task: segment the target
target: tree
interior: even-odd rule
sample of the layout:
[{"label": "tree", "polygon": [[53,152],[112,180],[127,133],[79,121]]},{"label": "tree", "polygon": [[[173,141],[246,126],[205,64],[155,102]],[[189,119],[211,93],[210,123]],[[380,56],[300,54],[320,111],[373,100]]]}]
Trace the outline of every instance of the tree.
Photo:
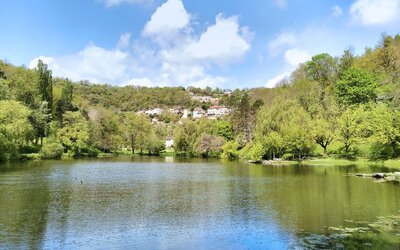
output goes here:
[{"label": "tree", "polygon": [[240,100],[237,107],[236,107],[232,117],[232,122],[234,129],[236,133],[243,133],[247,142],[250,142],[252,138],[252,132],[254,128],[255,124],[255,111],[257,110],[252,109],[250,102],[250,99],[248,93],[244,93]]},{"label": "tree", "polygon": [[327,148],[335,138],[336,128],[336,122],[332,120],[328,120],[323,118],[318,118],[313,121],[315,138],[316,143],[322,147],[324,151],[324,156],[327,156],[328,154]]},{"label": "tree", "polygon": [[263,147],[262,143],[258,142],[255,142],[250,148],[248,153],[248,157],[251,162],[257,163],[262,161],[263,157],[265,154],[265,150]]},{"label": "tree", "polygon": [[238,153],[239,144],[236,140],[232,140],[225,143],[222,148],[222,153],[221,158],[224,159],[231,160],[235,160],[239,158],[239,151]]},{"label": "tree", "polygon": [[320,84],[321,88],[323,88],[333,83],[337,75],[338,68],[336,60],[328,54],[324,53],[323,54],[319,54],[312,57],[311,61],[306,63],[306,72],[309,77]]},{"label": "tree", "polygon": [[145,151],[146,149],[148,137],[151,134],[152,130],[151,123],[148,118],[148,117],[142,114],[137,117],[136,124],[137,133],[136,134],[136,142],[135,140],[136,148],[141,151],[139,152],[142,154],[144,149]]},{"label": "tree", "polygon": [[370,119],[368,119],[369,128],[372,132],[372,141],[374,145],[374,149],[371,156],[372,159],[376,159],[385,160],[391,158],[395,158],[399,156],[400,150],[399,148],[400,144],[400,111],[391,109],[385,104],[378,104],[370,113]]},{"label": "tree", "polygon": [[342,74],[353,66],[355,59],[354,55],[353,55],[351,50],[350,49],[346,49],[348,50],[345,50],[339,61],[339,74],[342,75]]},{"label": "tree", "polygon": [[340,116],[337,122],[338,123],[337,134],[338,141],[342,143],[346,158],[349,158],[351,152],[357,144],[361,141],[365,123],[365,114],[362,108],[350,109],[352,108],[347,108]]},{"label": "tree", "polygon": [[91,144],[95,147],[103,152],[108,153],[119,148],[122,143],[122,138],[119,124],[119,120],[117,116],[113,112],[102,107],[90,107],[88,114],[90,123],[91,133]]},{"label": "tree", "polygon": [[69,150],[70,154],[75,157],[86,153],[90,152],[90,147],[89,143],[90,135],[89,126],[89,122],[82,116],[80,112],[75,112],[67,111],[64,115],[63,121],[64,127],[58,130],[57,135],[60,141],[65,148]]},{"label": "tree", "polygon": [[17,155],[19,149],[28,139],[32,132],[32,128],[28,120],[31,111],[26,107],[20,103],[12,100],[8,101],[0,101],[0,148],[3,152],[0,152],[0,158],[6,158],[10,157]]},{"label": "tree", "polygon": [[48,69],[47,65],[43,63],[43,61],[39,59],[37,64],[36,71],[38,75],[38,86],[39,94],[41,98],[41,101],[43,101],[47,102],[50,113],[52,113],[53,101],[53,90],[52,75],[52,71]]},{"label": "tree", "polygon": [[43,139],[47,134],[49,126],[49,122],[51,119],[51,115],[50,115],[47,102],[43,101],[41,104],[38,108],[33,110],[29,117],[29,120],[33,128],[34,133],[35,143],[37,145],[40,138],[40,144],[42,147],[43,143]]},{"label": "tree", "polygon": [[154,132],[151,132],[148,136],[147,138],[145,147],[148,151],[150,155],[153,154],[157,155],[160,154],[161,151],[165,149],[165,145],[164,141],[158,138]]},{"label": "tree", "polygon": [[336,95],[339,103],[346,105],[353,105],[367,103],[376,101],[377,95],[377,85],[375,77],[366,71],[361,69],[355,68],[351,68],[344,72],[344,73],[340,80],[336,84]]},{"label": "tree", "polygon": [[222,151],[222,146],[223,146],[225,142],[223,138],[219,136],[214,136],[206,133],[202,133],[198,140],[198,146],[197,150],[198,154],[204,157],[219,157]]},{"label": "tree", "polygon": [[136,122],[137,124],[137,115],[134,113],[128,112],[130,113],[126,113],[125,116],[123,120],[124,127],[123,128],[126,141],[127,141],[131,148],[132,154],[134,154],[136,145],[137,129]]},{"label": "tree", "polygon": [[62,92],[61,90],[61,96],[56,105],[56,116],[59,122],[59,127],[63,126],[62,122],[64,113],[67,111],[73,111],[74,107],[72,103],[73,97],[73,87],[72,82],[67,79],[63,82]]}]

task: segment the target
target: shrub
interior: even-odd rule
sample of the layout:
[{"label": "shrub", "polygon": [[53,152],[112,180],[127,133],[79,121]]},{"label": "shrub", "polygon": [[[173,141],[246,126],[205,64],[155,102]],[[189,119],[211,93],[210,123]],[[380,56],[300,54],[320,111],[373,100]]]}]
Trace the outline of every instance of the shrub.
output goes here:
[{"label": "shrub", "polygon": [[239,157],[238,146],[239,148],[239,143],[235,141],[228,141],[227,144],[226,142],[222,148],[223,152],[221,156],[222,159],[233,160],[238,159]]},{"label": "shrub", "polygon": [[262,144],[259,142],[255,142],[251,147],[249,151],[248,156],[251,162],[257,163],[262,161],[263,157],[265,153],[265,151]]},{"label": "shrub", "polygon": [[42,148],[40,152],[40,158],[45,159],[61,159],[62,156],[64,151],[64,147],[59,143],[48,143],[50,144],[45,144]]}]

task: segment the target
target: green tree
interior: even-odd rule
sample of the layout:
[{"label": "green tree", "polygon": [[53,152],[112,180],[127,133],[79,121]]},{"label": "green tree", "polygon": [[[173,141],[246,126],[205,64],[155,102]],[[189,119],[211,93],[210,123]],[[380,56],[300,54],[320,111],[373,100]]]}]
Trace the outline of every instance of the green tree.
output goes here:
[{"label": "green tree", "polygon": [[98,149],[105,153],[109,153],[118,149],[121,147],[123,139],[122,138],[122,133],[120,129],[118,117],[113,112],[102,107],[90,107],[88,114],[90,123],[91,135],[91,144]]},{"label": "green tree", "polygon": [[165,145],[164,141],[158,138],[154,132],[151,132],[148,136],[147,138],[145,147],[148,151],[150,155],[153,154],[158,155],[162,151],[165,149]]},{"label": "green tree", "polygon": [[355,150],[355,146],[363,139],[363,132],[365,128],[365,114],[362,108],[358,108],[354,109],[349,108],[344,111],[338,119],[337,124],[338,122],[337,135],[338,141],[342,143],[346,158],[349,158],[351,156],[350,153]]},{"label": "green tree", "polygon": [[306,63],[306,72],[309,77],[313,80],[319,83],[322,88],[323,88],[333,83],[336,78],[338,69],[337,63],[335,59],[328,54],[324,53],[323,54],[319,54],[312,57],[311,61]]},{"label": "green tree", "polygon": [[336,92],[337,98],[339,103],[346,105],[351,105],[367,103],[376,100],[377,96],[377,85],[375,77],[366,71],[361,69],[355,68],[351,68],[345,71],[343,75],[336,85]]},{"label": "green tree", "polygon": [[221,158],[224,159],[231,160],[235,160],[239,158],[239,151],[238,153],[239,144],[236,140],[232,140],[225,143],[222,147],[222,153]]},{"label": "green tree", "polygon": [[67,79],[63,82],[63,85],[60,98],[57,102],[56,107],[56,116],[59,122],[59,127],[63,126],[62,122],[64,113],[67,111],[73,111],[74,107],[72,102],[73,98],[73,87],[72,82]]},{"label": "green tree", "polygon": [[33,128],[35,143],[37,145],[40,138],[40,145],[43,145],[43,138],[46,137],[49,127],[49,122],[51,119],[51,115],[50,115],[47,102],[43,101],[41,104],[38,108],[33,110],[29,116],[29,120]]},{"label": "green tree", "polygon": [[20,147],[25,144],[32,132],[32,128],[28,120],[28,118],[31,112],[29,109],[20,103],[12,100],[8,101],[0,101],[0,148],[3,150],[0,154],[0,158],[4,159],[13,157],[17,156]]},{"label": "green tree", "polygon": [[136,140],[135,144],[137,149],[139,150],[142,155],[142,153],[144,152],[142,151],[147,149],[147,141],[150,134],[151,136],[152,128],[151,123],[148,117],[142,114],[137,117],[136,124],[137,133],[136,134]]},{"label": "green tree", "polygon": [[44,101],[48,103],[48,107],[50,111],[50,113],[52,113],[53,101],[53,88],[52,75],[52,71],[48,69],[47,65],[43,63],[43,61],[39,59],[37,64],[36,71],[38,75],[38,86],[39,94],[41,98],[41,101]]},{"label": "green tree", "polygon": [[372,159],[376,159],[385,160],[390,158],[394,158],[398,157],[400,152],[399,148],[400,144],[400,111],[396,110],[393,110],[385,104],[380,104],[373,108],[370,115],[370,118],[368,121],[369,125],[372,132],[372,141],[374,145],[371,156]]},{"label": "green tree", "polygon": [[343,54],[340,58],[339,63],[339,74],[341,75],[353,66],[355,59],[355,58],[350,49],[346,49]]},{"label": "green tree", "polygon": [[318,118],[313,121],[315,138],[316,143],[322,147],[324,151],[324,156],[328,156],[328,152],[327,148],[332,142],[335,138],[336,130],[337,124],[336,126],[336,121],[324,119],[325,118]]},{"label": "green tree", "polygon": [[128,112],[130,113],[126,113],[124,118],[123,121],[123,128],[126,142],[127,142],[131,149],[133,155],[135,153],[136,141],[138,131],[137,128],[137,115],[134,113]]},{"label": "green tree", "polygon": [[64,115],[63,121],[64,127],[60,129],[57,134],[60,141],[65,148],[69,150],[70,154],[75,157],[82,155],[90,151],[89,138],[90,140],[89,122],[82,116],[80,112],[75,112],[67,111]]}]

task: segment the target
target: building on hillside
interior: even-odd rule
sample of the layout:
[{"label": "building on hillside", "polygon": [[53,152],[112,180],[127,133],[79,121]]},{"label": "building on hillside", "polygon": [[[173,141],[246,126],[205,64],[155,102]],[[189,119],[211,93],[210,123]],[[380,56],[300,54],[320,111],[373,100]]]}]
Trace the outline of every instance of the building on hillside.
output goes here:
[{"label": "building on hillside", "polygon": [[183,114],[181,118],[186,119],[188,118],[191,113],[188,109],[184,109],[182,112]]},{"label": "building on hillside", "polygon": [[223,91],[225,96],[226,95],[230,96],[232,94],[232,90],[228,89],[224,89]]},{"label": "building on hillside", "polygon": [[180,108],[170,108],[169,110],[171,113],[178,114],[182,113],[182,109]]},{"label": "building on hillside", "polygon": [[166,148],[172,148],[174,144],[174,139],[172,138],[168,138],[165,140],[165,144]]},{"label": "building on hillside", "polygon": [[222,117],[228,115],[230,112],[230,110],[224,106],[213,106],[209,108],[207,112],[207,115],[210,119],[215,118]]},{"label": "building on hillside", "polygon": [[154,108],[156,109],[147,110],[146,109],[145,114],[151,116],[149,115],[153,116],[156,115],[160,115],[164,110],[160,108]]},{"label": "building on hillside", "polygon": [[192,118],[195,119],[199,119],[201,118],[205,115],[205,111],[204,110],[200,108],[195,108],[197,109],[193,110],[192,114]]}]

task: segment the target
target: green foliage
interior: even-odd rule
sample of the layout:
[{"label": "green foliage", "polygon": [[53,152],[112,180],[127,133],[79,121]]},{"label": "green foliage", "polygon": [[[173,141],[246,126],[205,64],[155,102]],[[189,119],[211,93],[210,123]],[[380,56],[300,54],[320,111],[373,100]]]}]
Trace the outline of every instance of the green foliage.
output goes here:
[{"label": "green foliage", "polygon": [[254,163],[261,162],[265,153],[265,150],[261,142],[255,142],[250,148],[248,152],[248,159]]},{"label": "green foliage", "polygon": [[119,124],[119,118],[112,112],[106,109],[99,107],[93,107],[88,110],[88,115],[90,123],[90,140],[92,145],[101,151],[107,153],[114,151],[120,148],[123,140],[122,135]]},{"label": "green foliage", "polygon": [[56,116],[59,122],[60,127],[62,127],[62,122],[64,113],[67,111],[73,111],[74,107],[72,102],[73,98],[73,87],[72,82],[67,79],[63,82],[63,85],[60,98],[57,102],[56,107]]},{"label": "green foliage", "polygon": [[75,112],[67,111],[64,116],[63,122],[65,126],[59,130],[57,136],[62,144],[69,152],[71,156],[76,157],[80,156],[91,151],[89,143],[90,135],[89,127],[89,123],[79,112]]},{"label": "green foliage", "polygon": [[362,104],[375,101],[377,97],[377,85],[376,80],[373,75],[369,73],[364,70],[356,68],[350,68],[344,72],[341,78],[336,85],[336,93],[339,103],[346,105],[351,105]]},{"label": "green foliage", "polygon": [[24,145],[29,138],[32,133],[32,127],[29,122],[28,119],[31,111],[20,103],[15,101],[0,101],[0,132],[2,139],[2,147],[5,151],[4,155],[5,154],[9,154],[13,155],[17,154],[19,148]]},{"label": "green foliage", "polygon": [[61,143],[52,142],[54,143],[49,143],[44,145],[41,150],[40,153],[40,158],[43,159],[61,159],[62,156],[64,152],[64,148]]},{"label": "green foliage", "polygon": [[349,108],[344,111],[338,119],[337,124],[338,122],[337,135],[338,141],[342,143],[344,152],[347,159],[348,158],[353,157],[357,150],[356,146],[363,140],[363,132],[366,130],[365,125],[366,115],[362,107],[354,109]]},{"label": "green foliage", "polygon": [[373,148],[371,152],[370,159],[373,160],[385,160],[398,157],[400,153],[400,111],[396,110],[392,110],[388,105],[383,104],[379,104],[372,109],[370,113],[368,121],[369,129],[372,133],[371,140],[373,143]]},{"label": "green foliage", "polygon": [[50,113],[51,115],[51,112],[53,104],[53,91],[52,74],[51,70],[49,70],[46,64],[45,64],[40,60],[38,60],[38,65],[37,63],[36,71],[38,75],[38,86],[39,94],[41,97],[41,101],[46,102],[47,102]]},{"label": "green foliage", "polygon": [[306,72],[309,77],[313,80],[317,82],[323,87],[325,87],[331,84],[335,80],[337,75],[338,67],[336,60],[331,56],[329,54],[323,53],[324,54],[319,54],[312,57],[311,61],[307,62],[306,65]]},{"label": "green foliage", "polygon": [[86,103],[93,106],[102,106],[108,109],[125,111],[124,112],[161,107],[175,107],[175,106],[188,108],[192,107],[193,102],[189,93],[183,87],[167,87],[163,88],[159,87],[153,88],[131,86],[121,87],[115,87],[107,85],[98,85],[81,82],[80,84],[74,84],[74,94],[77,103]]},{"label": "green foliage", "polygon": [[274,158],[288,152],[298,155],[299,158],[310,154],[314,146],[313,127],[312,121],[308,113],[298,104],[292,101],[282,101],[271,106],[262,108],[259,114],[257,124],[255,135],[256,141],[263,142],[263,148],[266,150],[263,155],[267,155],[270,158]]},{"label": "green foliage", "polygon": [[239,151],[238,153],[239,143],[235,140],[233,141],[229,141],[224,144],[222,148],[222,152],[221,157],[223,159],[231,160],[235,160],[239,158]]},{"label": "green foliage", "polygon": [[153,154],[157,155],[160,154],[161,151],[165,150],[165,145],[164,141],[158,138],[154,132],[147,138],[146,144],[145,147],[147,151],[148,149],[149,154]]}]

